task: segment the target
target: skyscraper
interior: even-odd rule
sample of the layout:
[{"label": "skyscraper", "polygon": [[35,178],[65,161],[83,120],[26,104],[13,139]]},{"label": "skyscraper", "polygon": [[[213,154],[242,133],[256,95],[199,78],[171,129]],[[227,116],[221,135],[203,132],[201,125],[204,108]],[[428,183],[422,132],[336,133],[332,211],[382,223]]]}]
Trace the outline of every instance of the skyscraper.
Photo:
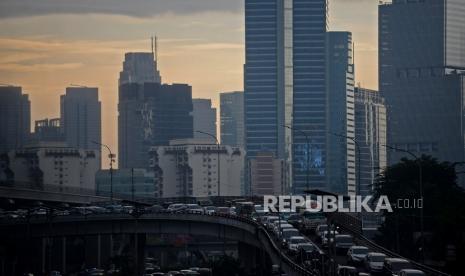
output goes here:
[{"label": "skyscraper", "polygon": [[244,93],[237,91],[235,92],[230,92],[220,93],[220,100],[221,142],[222,144],[226,145],[243,147],[244,143]]},{"label": "skyscraper", "polygon": [[100,150],[101,146],[94,142],[101,143],[101,103],[98,98],[98,88],[92,87],[66,87],[66,93],[60,97],[61,105],[60,104],[61,120],[61,125],[66,142],[69,147],[81,149],[89,149]]},{"label": "skyscraper", "polygon": [[[423,154],[431,155],[442,161],[463,161],[465,157],[464,117],[465,67],[465,13],[462,0],[437,0],[403,1],[398,0],[388,4],[379,5],[379,69],[380,91],[385,98],[388,109],[388,134],[387,141],[389,145],[410,152],[419,157]],[[397,163],[401,157],[412,157],[405,153],[398,151],[388,151],[389,164]]]},{"label": "skyscraper", "polygon": [[383,98],[378,91],[371,90],[363,88],[355,87],[355,138],[360,148],[361,155],[360,162],[356,158],[356,164],[357,176],[359,169],[361,177],[359,181],[360,195],[369,195],[373,193],[373,186],[379,173],[385,168],[387,164],[386,147],[382,146],[386,144],[386,107]]},{"label": "skyscraper", "polygon": [[0,86],[0,153],[5,153],[11,150],[23,147],[29,139],[30,131],[30,122],[31,118],[30,111],[30,102],[27,94],[22,94],[22,88],[14,86]]},{"label": "skyscraper", "polygon": [[149,149],[153,146],[157,146],[168,145],[170,140],[174,139],[193,138],[192,97],[191,87],[186,84],[174,84],[172,85],[146,82],[142,84],[134,83],[128,83],[124,84],[119,87],[119,103],[118,107],[119,113],[118,119],[119,157],[119,168],[149,168]]},{"label": "skyscraper", "polygon": [[153,52],[134,52],[125,54],[125,59],[123,63],[123,69],[120,73],[119,84],[120,85],[127,83],[145,83],[143,82],[161,83],[161,78],[160,73],[157,68],[157,61]]},{"label": "skyscraper", "polygon": [[245,111],[245,136],[248,158],[253,159],[259,151],[270,151],[276,154],[276,158],[285,160],[292,174],[288,177],[293,186],[291,190],[299,194],[307,187],[307,166],[310,170],[309,187],[314,188],[322,188],[326,186],[327,115],[326,73],[326,52],[327,6],[326,0],[245,0],[245,46],[246,50],[244,107]]},{"label": "skyscraper", "polygon": [[210,99],[192,99],[193,107],[193,122],[194,138],[208,138],[212,139],[208,135],[197,132],[199,131],[207,133],[212,135],[217,136],[216,113],[216,108],[212,108],[212,104]]},{"label": "skyscraper", "polygon": [[356,184],[356,149],[354,123],[354,71],[352,41],[352,34],[349,32],[328,32],[327,35],[328,97],[328,130],[330,134],[328,137],[328,149],[327,153],[328,159],[327,164],[328,188],[331,192],[343,194],[355,194],[357,191]]}]

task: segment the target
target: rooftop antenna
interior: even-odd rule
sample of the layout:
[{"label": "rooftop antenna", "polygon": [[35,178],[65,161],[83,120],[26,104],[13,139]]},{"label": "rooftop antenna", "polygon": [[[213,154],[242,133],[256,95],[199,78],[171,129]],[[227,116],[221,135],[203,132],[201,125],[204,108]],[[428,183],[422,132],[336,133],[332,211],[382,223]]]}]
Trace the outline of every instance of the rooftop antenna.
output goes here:
[{"label": "rooftop antenna", "polygon": [[154,54],[154,38],[152,35],[151,40],[151,53]]},{"label": "rooftop antenna", "polygon": [[155,61],[158,61],[158,49],[157,36],[154,36],[154,41],[153,50],[152,49],[153,53],[154,51]]}]

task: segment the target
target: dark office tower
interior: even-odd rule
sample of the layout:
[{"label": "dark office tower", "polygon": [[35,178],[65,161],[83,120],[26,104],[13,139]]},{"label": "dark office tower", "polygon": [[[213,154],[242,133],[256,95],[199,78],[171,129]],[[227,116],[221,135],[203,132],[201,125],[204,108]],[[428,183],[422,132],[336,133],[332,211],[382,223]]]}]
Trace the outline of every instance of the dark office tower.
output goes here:
[{"label": "dark office tower", "polygon": [[157,69],[157,60],[155,60],[154,52],[136,52],[132,53],[125,53],[125,59],[123,63],[123,71],[120,72],[119,85],[127,83],[142,83],[146,82],[155,83],[161,83],[161,77],[159,72]]},{"label": "dark office tower", "polygon": [[384,100],[378,91],[371,90],[363,88],[355,88],[355,138],[360,148],[360,152],[361,156],[360,161],[356,158],[356,168],[358,177],[358,170],[360,170],[360,185],[359,190],[361,195],[371,195],[374,190],[373,186],[380,172],[385,168],[387,164],[386,147],[382,146],[386,144],[386,108]]},{"label": "dark office tower", "polygon": [[30,122],[31,118],[30,109],[30,102],[27,94],[22,94],[22,88],[13,86],[0,86],[0,154],[18,148],[20,148],[25,145],[29,139],[30,133]]},{"label": "dark office tower", "polygon": [[63,129],[62,129],[60,124],[61,122],[61,118],[56,118],[52,119],[46,119],[35,121],[35,128],[32,137],[33,142],[61,142],[65,141],[63,133]]},{"label": "dark office tower", "polygon": [[328,130],[330,134],[328,138],[327,163],[328,188],[331,192],[343,194],[355,194],[358,190],[356,186],[357,182],[356,177],[356,150],[354,122],[354,71],[352,41],[352,34],[349,32],[329,32],[327,33],[328,103]]},{"label": "dark office tower", "polygon": [[66,94],[61,96],[61,103],[60,107],[61,115],[61,125],[67,146],[82,149],[89,149],[100,150],[101,146],[93,142],[101,143],[101,103],[98,98],[98,88],[92,87],[66,87]]},{"label": "dark office tower", "polygon": [[[464,116],[463,118],[465,83],[465,12],[463,0],[441,0],[401,1],[397,0],[390,4],[379,5],[379,69],[380,91],[385,98],[388,111],[388,134],[387,141],[389,145],[408,151],[417,156],[424,154],[431,155],[442,161],[463,161],[465,157]],[[388,164],[397,163],[401,157],[413,157],[400,151],[388,151]]]},{"label": "dark office tower", "polygon": [[[307,160],[309,160],[310,174],[310,188],[325,188],[326,178],[326,123],[327,119],[326,68],[325,64],[326,56],[327,6],[326,0],[245,0],[245,34],[246,50],[244,107],[245,111],[245,135],[248,158],[253,159],[259,151],[272,151],[278,159],[284,159],[288,167],[286,171],[292,172],[288,178],[292,184],[291,191],[299,194],[306,188]],[[284,124],[294,129],[284,128]],[[305,135],[309,137],[308,144]]]},{"label": "dark office tower", "polygon": [[[209,133],[212,135],[217,136],[216,113],[216,108],[212,108],[212,104],[210,99],[192,99],[193,107],[193,122],[194,138],[203,138],[212,139],[212,137],[204,133]],[[201,134],[200,132],[205,132]],[[216,138],[219,140],[219,137]]]},{"label": "dark office tower", "polygon": [[168,145],[170,140],[176,139],[193,138],[192,97],[191,86],[184,84],[175,84],[171,85],[155,83],[126,83],[119,87],[119,108],[118,125],[119,151],[119,168],[149,168],[149,151],[150,147]]},{"label": "dark office tower", "polygon": [[236,146],[243,147],[244,143],[244,93],[237,91],[235,92],[230,92],[220,93],[220,109],[221,131],[221,143],[224,145]]}]

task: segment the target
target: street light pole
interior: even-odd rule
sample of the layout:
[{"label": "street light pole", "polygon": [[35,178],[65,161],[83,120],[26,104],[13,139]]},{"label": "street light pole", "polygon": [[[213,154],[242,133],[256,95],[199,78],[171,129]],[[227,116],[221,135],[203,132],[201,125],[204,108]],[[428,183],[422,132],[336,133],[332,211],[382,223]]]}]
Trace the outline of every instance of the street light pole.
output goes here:
[{"label": "street light pole", "polygon": [[[423,204],[423,191],[422,168],[421,159],[418,158],[413,152],[403,149],[392,146],[386,145],[381,145],[389,149],[397,151],[406,153],[413,157],[416,161],[418,166],[419,172],[419,189],[420,197],[422,201],[422,206]],[[420,221],[421,241],[421,245],[422,247],[421,252],[422,258],[422,262],[424,262],[424,249],[425,251],[424,244],[424,218],[423,209],[423,205],[421,209],[420,207]]]},{"label": "street light pole", "polygon": [[309,137],[306,132],[303,131],[294,127],[289,126],[287,125],[283,125],[283,127],[290,129],[290,130],[298,132],[304,136],[306,140],[307,151],[306,166],[306,189],[307,191],[310,190],[309,178],[310,176],[310,165],[309,167],[310,159],[310,141]]},{"label": "street light pole", "polygon": [[[356,184],[356,195],[361,195],[360,191],[361,191],[361,150],[359,145],[356,139],[355,138],[346,136],[346,135],[335,133],[330,132],[332,135],[343,138],[348,139],[354,142],[356,149],[357,155],[358,169],[357,176],[358,180]],[[356,169],[357,171],[357,167],[356,165]]]},{"label": "street light pole", "polygon": [[221,173],[220,166],[220,145],[219,141],[216,136],[210,133],[205,132],[201,131],[194,131],[211,137],[214,139],[215,139],[217,146],[217,187],[218,185],[217,189],[218,197],[220,197],[220,171]]},{"label": "street light pole", "polygon": [[108,158],[110,159],[110,200],[112,204],[113,202],[113,163],[115,162],[114,157],[115,159],[116,155],[112,153],[110,147],[104,144],[94,141],[92,141],[92,143],[105,147],[109,152]]}]

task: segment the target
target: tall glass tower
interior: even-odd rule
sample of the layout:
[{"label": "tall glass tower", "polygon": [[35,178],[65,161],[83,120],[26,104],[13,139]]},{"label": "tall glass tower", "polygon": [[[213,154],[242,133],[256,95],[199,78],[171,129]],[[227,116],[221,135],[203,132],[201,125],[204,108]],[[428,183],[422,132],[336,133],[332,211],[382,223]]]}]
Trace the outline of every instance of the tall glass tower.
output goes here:
[{"label": "tall glass tower", "polygon": [[325,188],[326,176],[325,172],[327,131],[326,60],[327,0],[245,0],[246,59],[244,88],[245,132],[246,147],[249,159],[253,159],[258,152],[269,151],[274,153],[277,157],[286,161],[290,191],[294,193],[301,193],[307,188]]},{"label": "tall glass tower", "polygon": [[[387,117],[388,143],[392,146],[409,151],[418,156],[424,154],[433,156],[442,161],[456,162],[464,160],[465,156],[464,114],[465,78],[465,12],[463,0],[417,0],[395,0],[390,4],[379,5],[379,67],[380,91],[385,98],[388,112]],[[396,163],[403,157],[410,157],[399,151],[389,151],[388,160],[390,164]]]}]

